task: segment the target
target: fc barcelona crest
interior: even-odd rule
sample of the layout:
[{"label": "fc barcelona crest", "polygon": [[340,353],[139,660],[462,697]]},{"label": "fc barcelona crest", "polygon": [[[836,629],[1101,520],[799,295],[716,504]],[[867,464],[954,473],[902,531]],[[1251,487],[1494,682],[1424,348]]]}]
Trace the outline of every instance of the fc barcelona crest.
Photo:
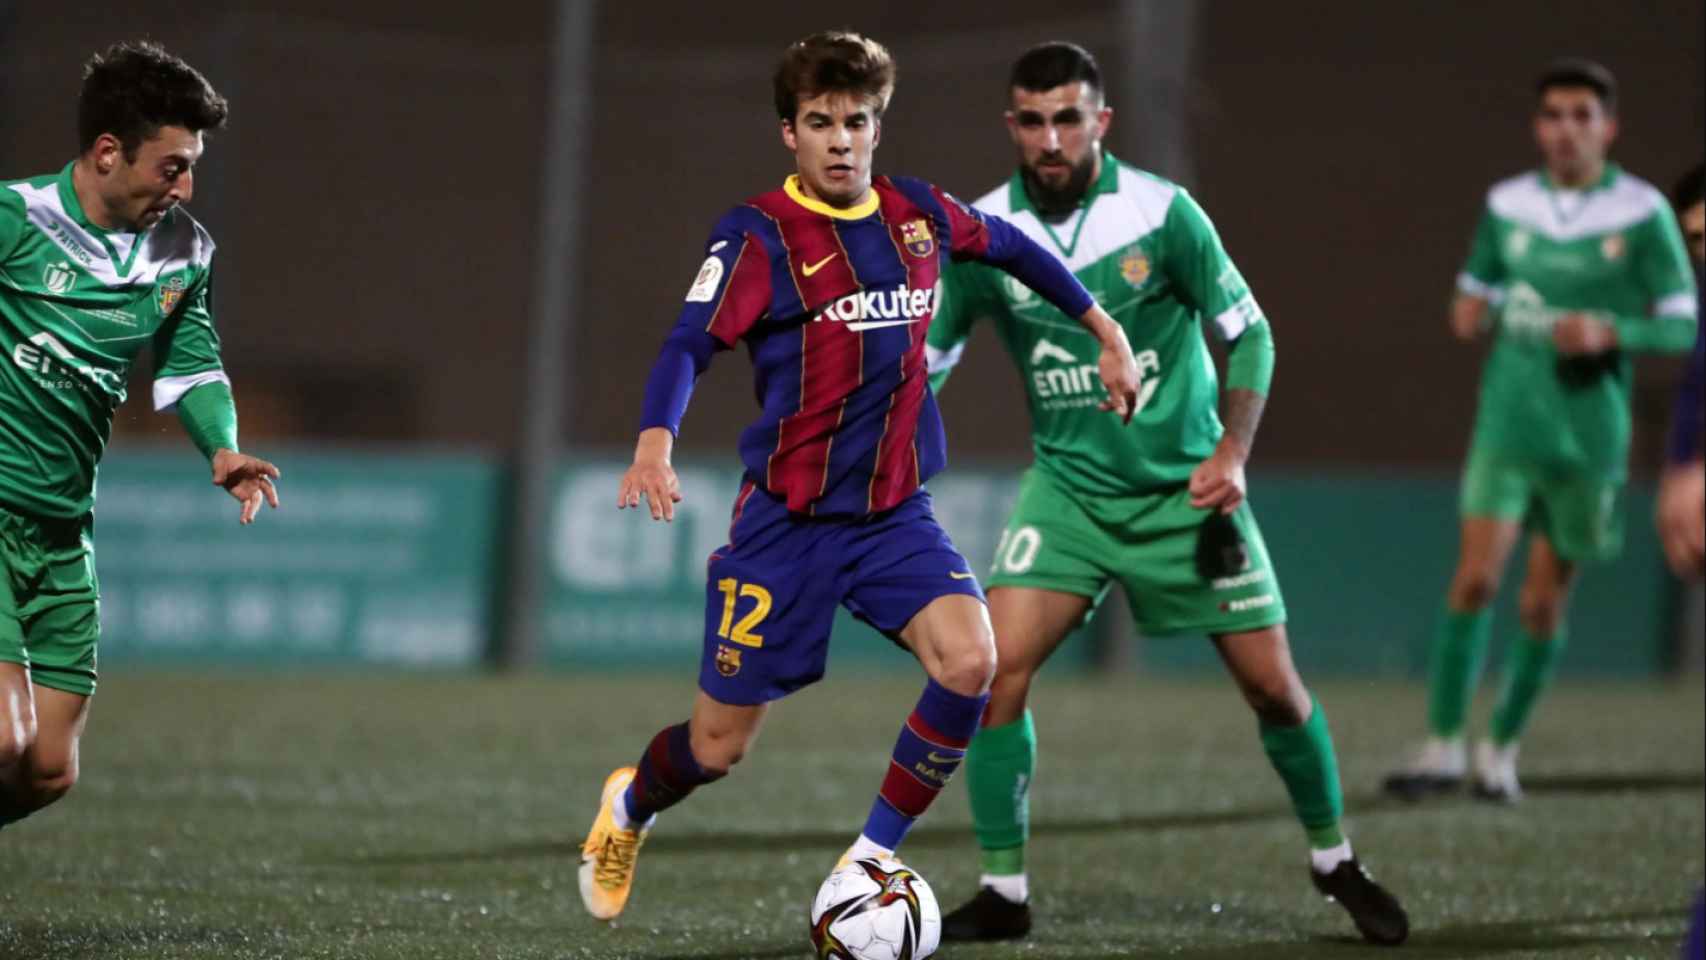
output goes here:
[{"label": "fc barcelona crest", "polygon": [[715,659],[715,665],[719,674],[725,677],[733,677],[741,670],[741,656],[740,651],[729,646],[719,644]]},{"label": "fc barcelona crest", "polygon": [[169,316],[181,299],[185,288],[185,284],[181,276],[175,276],[160,286],[157,296],[157,307],[161,316]]},{"label": "fc barcelona crest", "polygon": [[927,220],[917,219],[901,225],[900,229],[904,246],[909,253],[918,258],[927,258],[935,252],[934,239]]},{"label": "fc barcelona crest", "polygon": [[1150,260],[1140,251],[1133,251],[1120,260],[1120,271],[1123,278],[1134,288],[1141,288],[1151,274]]}]

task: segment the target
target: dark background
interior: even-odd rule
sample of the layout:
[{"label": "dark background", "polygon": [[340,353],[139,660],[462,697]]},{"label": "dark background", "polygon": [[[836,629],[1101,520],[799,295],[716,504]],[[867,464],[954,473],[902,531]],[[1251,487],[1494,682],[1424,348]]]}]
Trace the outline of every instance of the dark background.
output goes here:
[{"label": "dark background", "polygon": [[[576,279],[567,441],[624,450],[632,439],[648,364],[697,268],[707,228],[728,205],[776,185],[791,168],[769,104],[768,74],[785,43],[821,27],[852,26],[889,44],[901,68],[877,169],[926,177],[973,198],[1009,175],[1013,156],[1000,121],[1007,64],[1029,43],[1060,38],[1082,41],[1102,58],[1115,117],[1109,148],[1182,181],[1202,200],[1274,323],[1279,367],[1257,458],[1265,463],[1450,468],[1462,455],[1482,350],[1458,346],[1445,334],[1444,307],[1487,186],[1536,162],[1528,127],[1533,75],[1556,54],[1592,55],[1614,69],[1623,86],[1620,162],[1663,189],[1703,154],[1703,7],[1699,2],[1261,3],[1220,0],[1159,6],[1102,2],[928,4],[868,2],[837,18],[795,4],[599,5],[587,78],[591,120],[582,134],[580,262],[562,264]],[[0,90],[0,175],[13,178],[57,169],[75,153],[74,105],[83,58],[109,40],[149,34],[197,65],[233,103],[231,127],[209,145],[192,210],[218,238],[218,316],[250,446],[282,439],[332,445],[458,446],[506,452],[518,436],[541,200],[554,16],[550,5],[374,2],[53,4],[32,0],[0,8],[6,86]],[[955,453],[1014,460],[1026,454],[1017,379],[992,337],[982,334],[943,401]],[[727,354],[704,380],[683,430],[683,449],[728,453],[753,407],[744,356]],[[1647,363],[1638,395],[1637,471],[1653,462],[1674,366]],[[175,426],[134,398],[117,428],[126,439],[178,440]],[[1156,81],[1157,63],[1186,63],[1184,83]],[[1153,131],[1180,117],[1180,143],[1157,143]],[[1182,20],[1195,32],[1155,28]]]}]

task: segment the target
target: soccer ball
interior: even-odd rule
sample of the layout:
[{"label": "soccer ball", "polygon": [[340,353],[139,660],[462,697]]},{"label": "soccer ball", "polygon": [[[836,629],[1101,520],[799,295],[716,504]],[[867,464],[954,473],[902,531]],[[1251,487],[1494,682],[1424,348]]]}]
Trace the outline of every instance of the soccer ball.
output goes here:
[{"label": "soccer ball", "polygon": [[867,858],[851,862],[832,873],[819,888],[810,913],[812,942],[819,960],[921,960],[934,954],[940,943],[941,915],[932,889],[918,873],[898,861],[885,858]]}]

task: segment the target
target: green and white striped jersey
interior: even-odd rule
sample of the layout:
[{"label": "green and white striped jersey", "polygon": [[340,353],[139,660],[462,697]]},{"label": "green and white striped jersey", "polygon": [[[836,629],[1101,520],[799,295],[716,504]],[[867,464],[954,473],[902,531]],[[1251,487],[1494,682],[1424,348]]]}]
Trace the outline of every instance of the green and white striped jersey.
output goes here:
[{"label": "green and white striped jersey", "polygon": [[206,230],[178,208],[142,234],[107,231],[92,223],[83,212],[72,185],[71,164],[58,173],[0,183],[0,469],[0,506],[38,516],[72,518],[92,509],[97,464],[109,439],[114,411],[124,401],[129,367],[143,347],[152,344],[155,368],[154,403],[157,410],[171,409],[188,390],[205,383],[226,382],[210,310],[210,267],[215,245]]},{"label": "green and white striped jersey", "polygon": [[[1625,475],[1630,433],[1631,351],[1685,352],[1692,344],[1696,322],[1694,278],[1679,230],[1664,196],[1651,185],[1609,164],[1599,182],[1583,190],[1559,189],[1544,172],[1532,172],[1497,183],[1491,190],[1457,289],[1492,303],[1496,340],[1484,368],[1473,445],[1509,459],[1547,468],[1588,471],[1614,479]],[[1602,357],[1572,358],[1559,355],[1552,342],[1553,327],[1570,312],[1585,312],[1617,326],[1620,349]]]},{"label": "green and white striped jersey", "polygon": [[976,319],[989,319],[1021,372],[1031,416],[1034,460],[1073,489],[1092,496],[1143,493],[1187,482],[1191,471],[1212,453],[1223,431],[1218,416],[1218,378],[1200,328],[1205,318],[1228,341],[1267,321],[1204,212],[1183,188],[1103,154],[1102,173],[1075,213],[1059,224],[1040,220],[1030,203],[1019,174],[975,203],[979,210],[1004,217],[1038,243],[1056,253],[1128,335],[1143,379],[1135,415],[1129,426],[1097,407],[1107,395],[1098,375],[1099,344],[1089,332],[1010,276],[976,263],[956,264],[946,271],[927,343],[933,385],[940,385],[958,359]]}]

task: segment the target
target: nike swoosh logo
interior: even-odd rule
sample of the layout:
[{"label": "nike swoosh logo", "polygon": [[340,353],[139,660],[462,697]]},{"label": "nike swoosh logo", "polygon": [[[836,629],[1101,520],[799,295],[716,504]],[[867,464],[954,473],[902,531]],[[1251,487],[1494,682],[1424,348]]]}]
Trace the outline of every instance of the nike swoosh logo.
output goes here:
[{"label": "nike swoosh logo", "polygon": [[932,751],[927,753],[927,758],[930,762],[938,764],[947,764],[960,762],[963,758],[962,756],[942,756]]},{"label": "nike swoosh logo", "polygon": [[974,579],[975,575],[973,573],[953,571],[949,573],[950,577],[957,580],[965,580]]},{"label": "nike swoosh logo", "polygon": [[904,325],[908,325],[918,322],[920,318],[903,319],[878,321],[859,321],[846,323],[847,329],[855,332],[859,331]]},{"label": "nike swoosh logo", "polygon": [[802,272],[804,276],[809,278],[819,271],[832,260],[840,254],[833,253],[814,264],[802,264]]}]

